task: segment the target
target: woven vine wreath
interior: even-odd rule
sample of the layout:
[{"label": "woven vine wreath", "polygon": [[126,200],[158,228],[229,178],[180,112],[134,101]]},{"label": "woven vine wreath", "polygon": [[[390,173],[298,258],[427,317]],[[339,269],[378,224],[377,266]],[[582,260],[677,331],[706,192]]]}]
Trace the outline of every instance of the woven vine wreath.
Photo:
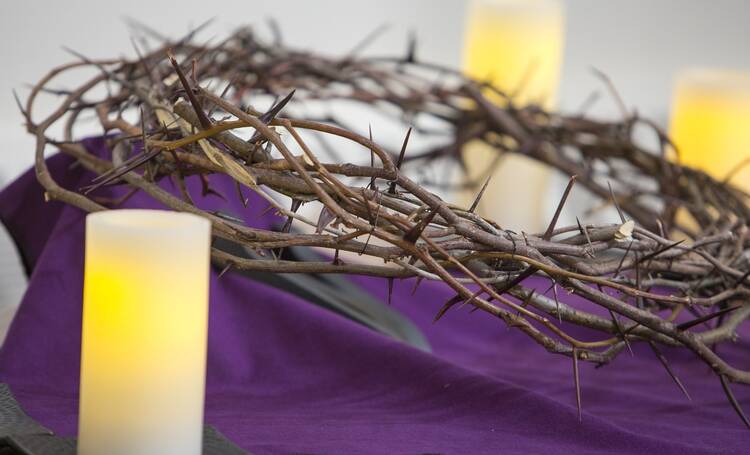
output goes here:
[{"label": "woven vine wreath", "polygon": [[[665,134],[649,121],[624,112],[625,120],[616,123],[544,111],[536,106],[519,107],[494,87],[415,58],[413,42],[404,58],[362,58],[354,52],[341,58],[329,58],[288,48],[277,35],[270,43],[258,39],[250,29],[240,29],[216,45],[195,44],[194,32],[175,42],[141,28],[158,46],[147,52],[137,45],[138,59],[91,60],[77,54],[77,61],[55,68],[34,86],[22,110],[29,132],[36,136],[36,173],[48,196],[91,212],[116,207],[118,202],[96,198],[96,189],[104,185],[128,185],[131,194],[140,190],[174,210],[195,213],[212,221],[213,235],[265,253],[288,246],[329,248],[337,259],[317,262],[286,261],[269,254],[256,261],[213,250],[214,259],[229,268],[282,273],[344,273],[396,278],[442,281],[457,293],[437,311],[437,319],[457,305],[468,304],[519,330],[550,352],[571,357],[576,374],[579,360],[607,364],[635,343],[648,343],[673,379],[684,390],[660,350],[660,345],[689,349],[715,372],[736,412],[750,426],[730,388],[730,382],[750,384],[750,373],[726,363],[714,346],[735,341],[737,328],[750,316],[748,194],[666,157],[675,151]],[[461,162],[466,143],[481,141],[504,153],[523,154],[572,177],[544,233],[513,232],[475,213],[476,201],[469,208],[449,204],[406,175],[409,170],[448,158]],[[430,119],[449,140],[438,146],[407,154],[408,132],[400,151],[386,149],[368,135],[358,134],[331,116],[289,116],[298,102],[346,100],[386,114],[424,133],[423,119]],[[233,218],[197,209],[186,189],[184,178],[198,174],[209,193],[208,174],[226,174],[237,182],[238,197],[252,190],[267,200],[288,222],[278,231],[252,228]],[[557,226],[557,219],[575,182],[618,209],[617,223]],[[43,153],[50,144],[98,175],[87,189],[67,189],[58,185],[47,170]],[[111,162],[89,153],[73,132],[83,119],[93,117],[104,127],[112,153]],[[370,166],[318,160],[325,143],[309,137],[350,141],[371,162]],[[74,90],[59,90],[50,85],[59,75],[87,67],[95,75]],[[557,299],[559,287],[607,310],[604,314],[570,306]],[[59,96],[59,106],[42,121],[35,114],[35,103],[43,92]],[[632,140],[634,128],[651,128],[662,146],[648,151]],[[600,332],[599,341],[580,341],[561,329],[562,321]],[[538,293],[523,284],[531,274],[548,278],[554,292]],[[323,204],[318,219],[310,219],[296,210],[310,200]],[[260,112],[248,106],[260,95],[278,98],[271,109]],[[380,259],[364,263],[338,260],[338,250]],[[171,195],[154,183],[167,176],[177,183],[181,197]],[[292,223],[315,226],[314,234],[289,229]],[[482,181],[463,183],[481,198]],[[673,323],[681,312],[689,316],[687,323]],[[62,137],[51,138],[51,126],[63,131]],[[273,193],[291,198],[291,203],[280,203]]]}]

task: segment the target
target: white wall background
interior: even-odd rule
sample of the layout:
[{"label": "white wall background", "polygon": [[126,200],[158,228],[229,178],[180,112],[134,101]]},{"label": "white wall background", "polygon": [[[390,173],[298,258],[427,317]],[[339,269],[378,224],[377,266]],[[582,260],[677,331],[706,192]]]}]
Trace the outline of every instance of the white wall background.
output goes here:
[{"label": "white wall background", "polygon": [[[0,159],[0,186],[6,183],[32,163],[33,141],[21,125],[21,118],[10,91],[15,88],[23,98],[27,92],[25,84],[38,80],[50,67],[73,59],[61,47],[66,46],[93,58],[133,53],[124,17],[134,17],[169,35],[177,36],[212,16],[217,19],[204,36],[220,35],[223,30],[248,23],[264,28],[267,19],[273,17],[279,22],[288,43],[326,53],[346,52],[367,33],[381,24],[390,24],[389,30],[369,48],[372,53],[403,52],[408,30],[415,30],[420,40],[419,53],[422,58],[452,65],[459,65],[465,0],[288,0],[196,1],[164,2],[139,0],[117,1],[73,0],[21,1],[4,0],[0,23]],[[610,76],[628,105],[664,124],[667,115],[673,74],[680,68],[693,65],[723,66],[750,69],[750,3],[746,0],[567,0],[567,32],[561,92],[562,109],[575,110],[594,89],[602,90],[601,84],[591,75],[591,66],[601,69]],[[603,96],[593,112],[609,116],[616,112],[612,101]]]}]

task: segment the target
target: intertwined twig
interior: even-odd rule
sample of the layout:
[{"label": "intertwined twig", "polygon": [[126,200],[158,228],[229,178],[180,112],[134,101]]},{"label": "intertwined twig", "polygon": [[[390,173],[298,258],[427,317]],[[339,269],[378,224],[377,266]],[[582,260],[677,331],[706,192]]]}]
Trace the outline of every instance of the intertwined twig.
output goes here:
[{"label": "intertwined twig", "polygon": [[[436,319],[463,301],[522,331],[549,351],[573,357],[577,387],[578,359],[607,364],[633,343],[648,343],[680,387],[658,345],[688,348],[714,370],[738,413],[742,413],[729,388],[729,381],[750,384],[750,372],[732,367],[711,347],[735,340],[738,326],[749,317],[748,197],[738,189],[668,159],[669,139],[649,121],[629,115],[620,124],[546,112],[535,106],[519,107],[492,86],[465,78],[453,70],[416,61],[413,49],[404,58],[327,58],[258,40],[249,29],[239,30],[217,45],[195,45],[192,34],[177,42],[165,42],[134,60],[80,60],[55,69],[34,86],[23,110],[29,131],[37,137],[36,172],[48,196],[93,212],[117,203],[98,201],[95,195],[101,185],[123,184],[148,194],[170,208],[199,214],[211,220],[215,235],[263,252],[290,246],[320,247],[381,258],[385,265],[334,262],[298,262],[276,259],[248,260],[215,249],[214,258],[230,268],[287,273],[350,273],[392,278],[415,277],[446,282],[457,294],[440,309]],[[575,180],[570,184],[548,229],[542,234],[514,233],[468,210],[442,200],[406,175],[408,168],[448,157],[461,161],[465,143],[479,140],[496,147],[499,153],[523,153],[568,175],[618,209],[622,220],[614,224],[556,227],[558,215]],[[298,118],[285,115],[284,108],[304,100],[353,100],[377,109],[396,110],[420,132],[428,128],[418,118],[431,118],[450,139],[445,145],[406,155],[408,134],[398,155],[330,118]],[[205,194],[211,191],[206,174],[225,173],[237,182],[240,199],[248,189],[262,196],[290,221],[279,231],[252,228],[230,217],[197,209],[183,181],[190,175],[203,180]],[[47,170],[43,153],[47,144],[54,145],[100,176],[83,192],[58,186]],[[343,138],[373,157],[371,166],[321,162],[308,135]],[[85,112],[92,112],[108,134],[113,157],[110,161],[90,154],[73,135],[74,127]],[[98,74],[74,90],[52,90],[49,83],[60,74],[81,67],[95,68]],[[44,91],[61,96],[59,107],[41,122],[32,115],[36,99]],[[631,139],[634,127],[651,127],[663,145],[660,151],[644,150]],[[608,311],[609,318],[558,300],[558,286]],[[562,321],[596,330],[603,336],[595,341],[579,340],[562,329]],[[525,277],[539,275],[551,279],[551,296],[523,286]],[[257,94],[277,96],[280,100],[268,111],[258,112],[247,103]],[[316,221],[297,213],[301,202],[318,201],[325,207]],[[182,196],[177,198],[155,184],[164,176],[176,180]],[[306,235],[289,229],[293,221],[314,226],[317,232]],[[64,122],[64,138],[49,138],[49,127]],[[271,193],[291,197],[291,208],[284,207]],[[127,122],[127,111],[140,111],[140,122]],[[108,95],[96,100],[94,90],[106,86]],[[478,182],[464,182],[462,186],[479,187]],[[221,95],[207,87],[223,88]]]}]

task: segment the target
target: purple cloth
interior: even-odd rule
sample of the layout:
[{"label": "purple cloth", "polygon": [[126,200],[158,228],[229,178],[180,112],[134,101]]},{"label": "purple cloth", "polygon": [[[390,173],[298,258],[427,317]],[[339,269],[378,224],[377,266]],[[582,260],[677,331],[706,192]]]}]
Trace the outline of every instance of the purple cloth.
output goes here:
[{"label": "purple cloth", "polygon": [[[435,313],[453,293],[440,283],[423,283],[411,297],[412,280],[396,281],[392,305],[421,327],[434,349],[432,354],[413,349],[286,293],[230,273],[217,280],[217,270],[212,271],[206,410],[206,421],[251,453],[388,454],[446,453],[635,453],[684,454],[749,453],[750,436],[724,398],[718,378],[690,354],[665,348],[666,355],[694,399],[687,401],[647,347],[636,346],[633,358],[626,353],[609,366],[597,370],[581,361],[583,420],[577,421],[571,359],[549,354],[518,331],[509,329],[499,320],[467,308],[450,311],[438,324],[431,324]],[[83,266],[84,212],[72,207],[43,201],[42,192],[31,171],[0,193],[0,218],[17,242],[31,274],[30,284],[0,354],[0,381],[8,383],[30,415],[61,435],[76,435],[76,424]],[[202,204],[243,214],[249,224],[264,227],[283,220],[262,213],[266,203],[255,197],[248,208],[209,195]],[[67,188],[78,188],[89,182],[92,176],[70,165],[71,159],[57,155],[48,161],[53,176]],[[746,340],[721,349],[737,367],[750,368],[750,351]],[[385,298],[387,281],[357,276],[353,280],[378,297]],[[144,194],[138,193],[122,207],[161,208]],[[750,410],[750,387],[734,385],[735,395]],[[234,187],[225,180],[213,179],[214,186],[234,200]],[[105,148],[102,139],[91,139],[86,145],[95,151]],[[198,181],[188,182],[193,198],[201,195]],[[115,196],[124,193],[115,187],[97,194]],[[565,326],[572,334],[591,337],[575,327]],[[167,180],[162,186],[176,192]]]}]

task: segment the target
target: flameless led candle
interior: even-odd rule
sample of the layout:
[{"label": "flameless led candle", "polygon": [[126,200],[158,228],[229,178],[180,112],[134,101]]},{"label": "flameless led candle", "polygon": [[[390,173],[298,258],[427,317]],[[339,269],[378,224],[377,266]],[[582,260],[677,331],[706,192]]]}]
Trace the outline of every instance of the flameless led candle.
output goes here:
[{"label": "flameless led candle", "polygon": [[[547,108],[555,107],[559,82],[564,29],[563,6],[559,0],[472,0],[468,11],[464,49],[464,69],[467,74],[481,80],[487,80],[513,97],[514,103],[521,105],[533,102]],[[539,229],[543,228],[546,194],[550,172],[542,165],[522,156],[508,155],[496,170],[482,200],[480,212],[509,227]],[[473,178],[484,175],[498,153],[495,149],[473,143],[465,155],[469,174]],[[476,193],[461,195],[465,205],[470,205]],[[523,196],[519,195],[519,188],[523,188]]]},{"label": "flameless led candle", "polygon": [[206,359],[210,241],[210,222],[193,214],[151,210],[109,210],[88,215],[86,223],[85,267],[78,449],[78,455],[201,455]]},{"label": "flameless led candle", "polygon": [[724,179],[735,169],[730,182],[747,191],[750,191],[750,167],[741,165],[745,160],[750,159],[750,72],[741,72],[726,70],[693,69],[684,72],[678,76],[675,87],[670,125],[670,136],[678,148],[680,161],[684,164],[701,169],[718,179]]}]

